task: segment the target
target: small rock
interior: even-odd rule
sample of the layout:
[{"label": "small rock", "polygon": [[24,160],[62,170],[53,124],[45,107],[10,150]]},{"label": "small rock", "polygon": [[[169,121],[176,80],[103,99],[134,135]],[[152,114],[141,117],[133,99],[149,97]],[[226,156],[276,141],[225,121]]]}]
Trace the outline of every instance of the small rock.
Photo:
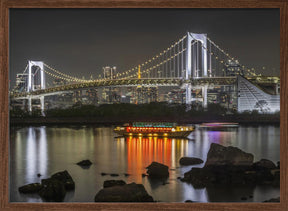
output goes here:
[{"label": "small rock", "polygon": [[241,200],[247,200],[247,197],[241,197]]},{"label": "small rock", "polygon": [[119,174],[112,173],[111,175],[110,173],[110,176],[115,177],[119,176]]},{"label": "small rock", "polygon": [[193,201],[191,200],[186,200],[185,203],[193,203]]},{"label": "small rock", "polygon": [[183,178],[179,176],[178,178],[177,176],[177,179],[181,179]]},{"label": "small rock", "polygon": [[180,165],[193,165],[200,164],[204,162],[202,159],[194,157],[182,157],[179,161]]},{"label": "small rock", "polygon": [[126,177],[130,176],[130,174],[126,173],[124,173],[125,178]]},{"label": "small rock", "polygon": [[41,177],[42,176],[39,172],[37,175],[37,177]]},{"label": "small rock", "polygon": [[88,166],[92,165],[92,162],[89,160],[83,160],[79,162],[78,161],[77,165],[84,166],[88,167]]},{"label": "small rock", "polygon": [[103,176],[107,175],[107,173],[102,172],[101,175]]},{"label": "small rock", "polygon": [[127,183],[125,181],[121,180],[108,180],[104,181],[103,187],[106,188],[115,186],[119,185],[117,186],[121,185],[119,186],[124,185]]},{"label": "small rock", "polygon": [[31,183],[33,184],[29,184],[19,187],[18,190],[20,193],[37,193],[43,186],[39,183]]},{"label": "small rock", "polygon": [[148,173],[149,177],[158,178],[164,178],[169,177],[169,173],[168,168],[169,170],[168,166],[162,164],[157,162],[152,162],[147,168],[147,175]]}]

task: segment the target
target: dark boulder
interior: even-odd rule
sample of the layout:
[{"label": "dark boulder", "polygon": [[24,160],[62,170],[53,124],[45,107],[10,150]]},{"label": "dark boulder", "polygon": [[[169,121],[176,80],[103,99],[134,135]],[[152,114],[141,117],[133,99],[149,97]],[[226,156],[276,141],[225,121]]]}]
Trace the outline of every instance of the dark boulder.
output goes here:
[{"label": "dark boulder", "polygon": [[95,198],[95,202],[154,202],[153,198],[149,195],[148,194],[142,184],[130,183],[132,184],[128,184],[120,186],[115,186],[107,188],[102,189],[96,194]]},{"label": "dark boulder", "polygon": [[275,169],[277,168],[275,164],[271,161],[266,159],[262,159],[259,161],[254,163],[253,166],[255,168],[264,168],[271,169]]},{"label": "dark boulder", "polygon": [[272,198],[268,200],[263,201],[266,202],[274,203],[277,202],[275,203],[280,202],[280,197],[276,197],[278,198]]},{"label": "dark boulder", "polygon": [[65,186],[66,190],[74,190],[75,188],[75,183],[72,178],[70,174],[69,174],[67,170],[60,172],[58,172],[56,173],[51,176],[52,179],[55,179],[61,181]]},{"label": "dark boulder", "polygon": [[193,203],[193,201],[191,200],[186,200],[185,203]]},{"label": "dark boulder", "polygon": [[230,146],[226,147],[218,144],[212,143],[208,152],[206,161],[205,166],[214,165],[225,165],[246,166],[252,166],[254,157],[251,153],[247,153],[239,149],[240,148]]},{"label": "dark boulder", "polygon": [[[263,159],[260,161],[252,164],[253,159],[253,155],[242,151],[237,148],[233,147],[224,147],[220,145],[216,144],[211,144],[211,147],[208,153],[207,157],[207,161],[203,168],[193,168],[189,171],[184,174],[184,178],[180,180],[186,182],[193,184],[194,188],[201,188],[213,186],[218,185],[227,185],[240,186],[245,185],[254,186],[258,184],[268,184],[278,186],[280,185],[280,170],[276,168],[274,163],[268,160]],[[234,151],[235,159],[232,154]]]},{"label": "dark boulder", "polygon": [[203,168],[192,168],[191,170],[185,173],[184,174],[184,178],[180,179],[181,181],[191,183],[195,189],[200,189],[205,187],[209,184],[210,184],[213,179],[212,178],[213,175],[208,173],[210,172],[205,170],[207,169]]},{"label": "dark boulder", "polygon": [[41,190],[42,186],[40,183],[31,183],[33,184],[29,184],[19,187],[18,190],[20,193],[36,193]]},{"label": "dark boulder", "polygon": [[157,162],[152,162],[147,168],[147,175],[148,173],[149,177],[154,178],[164,178],[169,177],[169,175],[168,166],[162,164]]},{"label": "dark boulder", "polygon": [[83,160],[79,162],[78,161],[77,165],[82,166],[88,167],[88,166],[92,165],[92,162],[89,160]]},{"label": "dark boulder", "polygon": [[179,161],[180,165],[193,165],[200,164],[204,162],[202,159],[194,157],[182,157]]},{"label": "dark boulder", "polygon": [[115,186],[119,185],[117,186],[121,185],[119,186],[124,185],[127,183],[125,181],[121,180],[108,180],[104,181],[103,187],[106,188]]},{"label": "dark boulder", "polygon": [[47,201],[56,202],[61,202],[63,201],[66,194],[66,191],[64,183],[56,179],[50,178],[49,179],[45,179],[41,181],[43,187],[38,193],[41,197]]}]

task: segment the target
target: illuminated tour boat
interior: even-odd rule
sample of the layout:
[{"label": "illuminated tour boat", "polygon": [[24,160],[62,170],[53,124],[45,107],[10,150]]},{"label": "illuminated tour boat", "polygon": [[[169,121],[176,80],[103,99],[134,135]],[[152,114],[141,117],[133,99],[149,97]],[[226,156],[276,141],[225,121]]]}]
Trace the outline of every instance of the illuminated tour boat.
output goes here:
[{"label": "illuminated tour boat", "polygon": [[135,122],[131,124],[127,124],[123,126],[119,126],[114,129],[114,132],[122,136],[140,136],[147,137],[151,136],[156,137],[170,137],[185,138],[196,128],[193,126],[178,126],[174,123],[165,123],[161,122],[156,123],[152,122]]}]

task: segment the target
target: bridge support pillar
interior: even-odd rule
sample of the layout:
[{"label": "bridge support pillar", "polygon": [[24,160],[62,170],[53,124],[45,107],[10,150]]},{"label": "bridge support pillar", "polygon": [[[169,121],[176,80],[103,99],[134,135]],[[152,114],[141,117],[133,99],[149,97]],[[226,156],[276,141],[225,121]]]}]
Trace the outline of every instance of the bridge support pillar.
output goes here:
[{"label": "bridge support pillar", "polygon": [[[198,71],[196,65],[195,66],[196,60],[200,58],[200,56],[198,56],[198,52],[194,55],[195,51],[192,56],[192,54],[191,50],[192,50],[191,46],[191,42],[194,41],[200,41],[202,45],[201,50],[201,67],[202,72],[201,73],[201,77],[207,77],[207,70],[208,66],[207,61],[207,35],[205,34],[199,34],[187,32],[187,37],[186,64],[186,72],[185,79],[187,80],[191,78],[189,77],[199,77],[198,73],[195,73]],[[193,65],[196,70],[192,71],[192,63],[193,61]],[[192,61],[192,57],[193,55],[193,59]],[[211,69],[211,65],[210,63],[210,67]],[[200,62],[200,61],[196,61],[199,62]]]},{"label": "bridge support pillar", "polygon": [[32,100],[31,96],[28,96],[28,111],[31,115],[32,111]]},{"label": "bridge support pillar", "polygon": [[45,105],[44,96],[41,96],[40,99],[41,115],[44,116],[45,116],[44,109],[45,111]]},{"label": "bridge support pillar", "polygon": [[186,94],[186,102],[187,110],[191,110],[191,99],[192,101],[191,96],[191,91],[192,89],[191,84],[187,83],[185,84]]},{"label": "bridge support pillar", "polygon": [[202,87],[202,91],[203,103],[202,105],[205,110],[207,107],[207,103],[208,105],[207,100],[207,91],[208,87],[209,86],[205,85]]}]

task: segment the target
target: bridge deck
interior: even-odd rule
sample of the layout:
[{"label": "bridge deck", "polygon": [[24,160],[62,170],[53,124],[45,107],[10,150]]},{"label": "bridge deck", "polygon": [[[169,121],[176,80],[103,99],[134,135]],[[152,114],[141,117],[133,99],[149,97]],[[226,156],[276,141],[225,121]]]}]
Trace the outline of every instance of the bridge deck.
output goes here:
[{"label": "bridge deck", "polygon": [[181,78],[153,78],[131,79],[122,79],[106,80],[102,80],[94,81],[86,83],[78,83],[61,86],[43,89],[30,92],[16,93],[9,96],[14,99],[19,99],[27,97],[28,95],[32,96],[47,95],[52,95],[57,94],[60,92],[66,92],[75,90],[79,89],[103,87],[136,86],[181,86],[182,84],[189,83],[193,86],[212,85],[229,85],[237,82],[237,77],[198,77],[200,78],[195,78],[188,80],[184,80]]}]

